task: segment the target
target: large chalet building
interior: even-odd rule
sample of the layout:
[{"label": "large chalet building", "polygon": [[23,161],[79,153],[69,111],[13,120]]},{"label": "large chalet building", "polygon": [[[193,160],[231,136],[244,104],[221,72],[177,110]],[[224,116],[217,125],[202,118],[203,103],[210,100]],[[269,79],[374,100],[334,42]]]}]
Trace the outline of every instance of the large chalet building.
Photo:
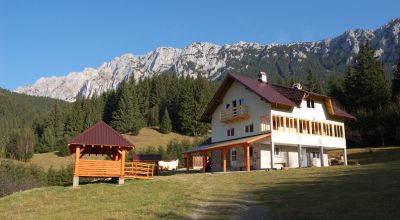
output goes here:
[{"label": "large chalet building", "polygon": [[327,150],[336,149],[343,149],[344,163],[347,164],[345,130],[343,121],[355,118],[338,107],[330,97],[302,90],[301,85],[296,84],[291,88],[275,85],[268,83],[266,73],[261,72],[258,79],[251,78],[234,74],[228,74],[207,107],[200,120],[204,122],[211,123],[212,131],[211,143],[195,147],[185,152],[187,168],[188,170],[194,155],[202,155],[203,161],[203,172],[205,172],[207,161],[211,166],[211,172],[221,172],[241,170],[266,169],[288,167],[329,166]]}]

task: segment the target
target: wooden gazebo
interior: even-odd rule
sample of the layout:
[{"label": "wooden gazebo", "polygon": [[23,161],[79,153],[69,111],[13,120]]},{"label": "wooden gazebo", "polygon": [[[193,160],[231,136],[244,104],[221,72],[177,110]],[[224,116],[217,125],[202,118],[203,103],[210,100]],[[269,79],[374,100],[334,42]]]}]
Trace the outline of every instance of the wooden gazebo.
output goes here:
[{"label": "wooden gazebo", "polygon": [[[131,151],[134,147],[134,145],[128,141],[121,135],[104,122],[99,122],[77,136],[70,141],[68,145],[71,154],[75,153],[74,175],[73,180],[73,187],[79,186],[79,177],[119,177],[119,184],[124,184],[124,178],[127,177],[125,165],[126,165],[125,159],[126,151]],[[82,159],[82,157],[87,154],[95,154],[108,155],[111,160],[92,160]]]}]

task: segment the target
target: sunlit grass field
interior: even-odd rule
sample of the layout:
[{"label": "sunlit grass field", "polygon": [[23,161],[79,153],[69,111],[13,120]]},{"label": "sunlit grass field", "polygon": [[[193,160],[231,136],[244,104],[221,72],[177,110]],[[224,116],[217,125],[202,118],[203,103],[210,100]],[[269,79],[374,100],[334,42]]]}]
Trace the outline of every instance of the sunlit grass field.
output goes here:
[{"label": "sunlit grass field", "polygon": [[[224,174],[206,174],[198,173],[161,176],[149,181],[139,180],[128,180],[122,187],[112,183],[100,183],[81,185],[79,189],[73,189],[69,187],[47,187],[14,194],[0,199],[0,219],[136,219],[180,219],[184,218],[227,219],[237,218],[242,219],[261,218],[284,219],[400,219],[400,213],[400,160],[382,161],[376,160],[361,166],[310,168],[270,171],[237,172]],[[349,159],[357,158],[362,159],[360,155],[366,152],[354,150],[349,152]],[[396,154],[399,148],[388,148],[387,150],[377,151],[377,154]],[[368,151],[369,157],[375,153]]]}]

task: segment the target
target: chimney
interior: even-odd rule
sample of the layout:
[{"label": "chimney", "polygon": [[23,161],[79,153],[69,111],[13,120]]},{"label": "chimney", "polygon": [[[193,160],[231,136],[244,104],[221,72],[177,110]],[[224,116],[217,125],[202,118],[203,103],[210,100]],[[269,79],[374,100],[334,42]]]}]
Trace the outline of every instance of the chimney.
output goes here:
[{"label": "chimney", "polygon": [[292,87],[293,88],[300,90],[302,90],[302,84],[301,86],[300,82],[296,82],[298,83],[294,83]]},{"label": "chimney", "polygon": [[258,81],[262,82],[263,83],[267,83],[267,73],[263,72],[260,72],[258,75]]}]

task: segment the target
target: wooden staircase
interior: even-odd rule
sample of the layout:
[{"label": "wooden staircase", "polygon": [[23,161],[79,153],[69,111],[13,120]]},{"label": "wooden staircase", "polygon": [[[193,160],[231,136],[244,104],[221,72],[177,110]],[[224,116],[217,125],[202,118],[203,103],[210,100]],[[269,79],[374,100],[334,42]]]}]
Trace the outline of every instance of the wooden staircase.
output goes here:
[{"label": "wooden staircase", "polygon": [[124,177],[130,179],[128,178],[135,179],[153,179],[154,173],[154,164],[149,163],[135,162],[126,162],[125,165],[125,173]]}]

